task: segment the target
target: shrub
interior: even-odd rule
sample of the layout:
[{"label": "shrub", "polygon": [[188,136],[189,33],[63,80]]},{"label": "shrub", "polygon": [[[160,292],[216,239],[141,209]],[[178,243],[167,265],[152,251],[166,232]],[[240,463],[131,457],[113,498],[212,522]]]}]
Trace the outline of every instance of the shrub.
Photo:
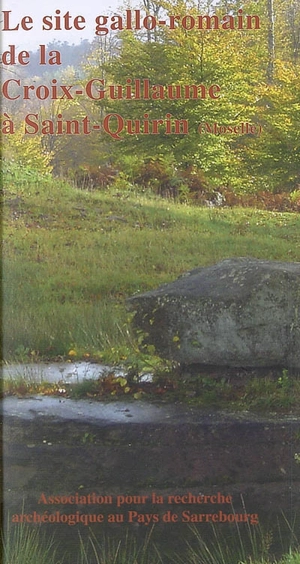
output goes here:
[{"label": "shrub", "polygon": [[92,167],[88,166],[80,167],[73,173],[73,179],[75,183],[78,188],[91,190],[99,188],[101,189],[105,188],[113,183],[115,178],[117,174],[117,170],[109,165],[101,165],[97,167],[96,166]]}]

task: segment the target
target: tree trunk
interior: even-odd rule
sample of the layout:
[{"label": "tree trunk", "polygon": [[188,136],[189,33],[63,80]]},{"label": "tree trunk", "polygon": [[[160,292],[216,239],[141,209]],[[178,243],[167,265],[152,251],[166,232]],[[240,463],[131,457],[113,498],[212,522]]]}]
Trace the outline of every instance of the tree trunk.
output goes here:
[{"label": "tree trunk", "polygon": [[274,21],[274,7],[273,0],[267,0],[268,27],[268,57],[267,78],[267,82],[272,85],[274,78],[274,74],[275,52],[275,44]]}]

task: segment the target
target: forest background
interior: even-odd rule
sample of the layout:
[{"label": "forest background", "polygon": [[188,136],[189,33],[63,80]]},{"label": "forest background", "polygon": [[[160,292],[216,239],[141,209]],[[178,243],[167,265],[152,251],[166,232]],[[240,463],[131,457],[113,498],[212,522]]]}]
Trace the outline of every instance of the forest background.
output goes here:
[{"label": "forest background", "polygon": [[[79,182],[89,175],[92,184],[106,185],[113,181],[112,176],[121,171],[126,180],[139,184],[154,183],[158,191],[171,190],[177,194],[196,192],[195,198],[208,188],[228,188],[237,193],[252,193],[262,189],[277,192],[290,192],[298,188],[299,180],[299,110],[300,8],[296,0],[267,0],[212,3],[208,2],[188,3],[145,0],[144,12],[155,16],[158,20],[166,13],[180,15],[215,14],[221,19],[226,14],[236,14],[240,8],[244,14],[257,14],[260,18],[260,29],[249,30],[197,29],[185,30],[179,24],[174,31],[166,26],[159,26],[152,30],[109,32],[92,40],[84,40],[79,45],[57,42],[48,44],[48,50],[58,50],[61,54],[62,65],[39,65],[39,51],[31,53],[29,65],[13,68],[17,76],[11,76],[11,67],[7,69],[7,78],[18,78],[27,84],[50,84],[53,78],[57,83],[84,87],[89,80],[96,77],[105,81],[105,88],[110,84],[125,85],[128,78],[149,79],[150,84],[172,85],[218,84],[222,90],[219,99],[161,100],[112,100],[107,98],[98,102],[88,99],[37,100],[33,92],[29,100],[22,99],[21,89],[17,87],[16,100],[3,100],[3,112],[13,116],[17,127],[26,113],[39,113],[40,119],[57,119],[57,114],[63,114],[64,119],[80,119],[87,114],[93,124],[112,111],[127,119],[141,119],[146,112],[150,119],[161,118],[168,112],[176,118],[189,120],[189,135],[168,135],[161,129],[158,135],[124,135],[118,144],[108,134],[93,132],[89,135],[66,135],[26,136],[26,144],[33,157],[34,168],[71,178]],[[197,125],[203,122],[234,126],[244,122],[262,126],[263,135],[199,135]],[[17,133],[6,137],[7,155],[28,165],[28,160],[24,144],[24,127],[20,124]]]}]

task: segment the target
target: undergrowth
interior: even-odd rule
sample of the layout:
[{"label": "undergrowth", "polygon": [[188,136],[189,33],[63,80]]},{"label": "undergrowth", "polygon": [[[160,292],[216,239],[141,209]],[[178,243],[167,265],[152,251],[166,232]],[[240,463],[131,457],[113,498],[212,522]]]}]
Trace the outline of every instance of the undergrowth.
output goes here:
[{"label": "undergrowth", "polygon": [[226,533],[213,525],[208,537],[195,525],[189,526],[184,535],[177,539],[176,545],[170,546],[160,544],[153,528],[138,542],[134,533],[125,530],[123,535],[118,538],[116,534],[109,535],[105,533],[97,535],[90,529],[87,536],[82,536],[79,530],[72,543],[71,555],[70,550],[62,549],[61,543],[48,538],[36,528],[25,526],[8,526],[6,533],[2,536],[3,560],[4,564],[71,564],[128,564],[194,564],[250,564],[300,564],[300,553],[295,545],[297,540],[293,531],[290,527],[290,541],[284,543],[286,547],[281,556],[274,556],[273,549],[274,535],[272,531],[265,531],[259,527],[249,527],[247,531],[243,531],[238,524]]},{"label": "undergrowth", "polygon": [[52,538],[47,537],[37,529],[23,526],[16,527],[8,525],[5,535],[2,534],[2,548],[3,564],[63,564],[62,560],[58,559],[57,554],[57,548]]},{"label": "undergrowth", "polygon": [[291,374],[286,370],[281,371],[277,370],[271,371],[264,375],[257,376],[254,371],[245,371],[224,370],[220,373],[211,372],[182,373],[180,366],[176,366],[158,359],[157,364],[147,363],[128,368],[125,364],[121,373],[119,368],[109,368],[97,378],[85,378],[81,381],[69,383],[63,379],[54,383],[42,378],[31,377],[23,373],[21,368],[19,375],[6,377],[3,382],[3,395],[22,397],[38,394],[76,399],[81,399],[85,398],[104,401],[121,400],[134,400],[161,401],[175,403],[185,403],[192,406],[238,411],[248,411],[257,413],[284,414],[299,414],[300,396],[300,379],[298,374]]}]

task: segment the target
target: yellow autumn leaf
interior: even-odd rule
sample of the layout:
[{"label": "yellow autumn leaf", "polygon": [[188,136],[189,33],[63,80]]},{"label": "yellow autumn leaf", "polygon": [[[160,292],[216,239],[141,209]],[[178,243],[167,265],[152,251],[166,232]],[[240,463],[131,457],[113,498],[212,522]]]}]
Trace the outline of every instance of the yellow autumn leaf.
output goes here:
[{"label": "yellow autumn leaf", "polygon": [[126,378],[120,377],[118,379],[117,377],[117,382],[119,383],[121,387],[125,387],[127,385],[127,381]]}]

